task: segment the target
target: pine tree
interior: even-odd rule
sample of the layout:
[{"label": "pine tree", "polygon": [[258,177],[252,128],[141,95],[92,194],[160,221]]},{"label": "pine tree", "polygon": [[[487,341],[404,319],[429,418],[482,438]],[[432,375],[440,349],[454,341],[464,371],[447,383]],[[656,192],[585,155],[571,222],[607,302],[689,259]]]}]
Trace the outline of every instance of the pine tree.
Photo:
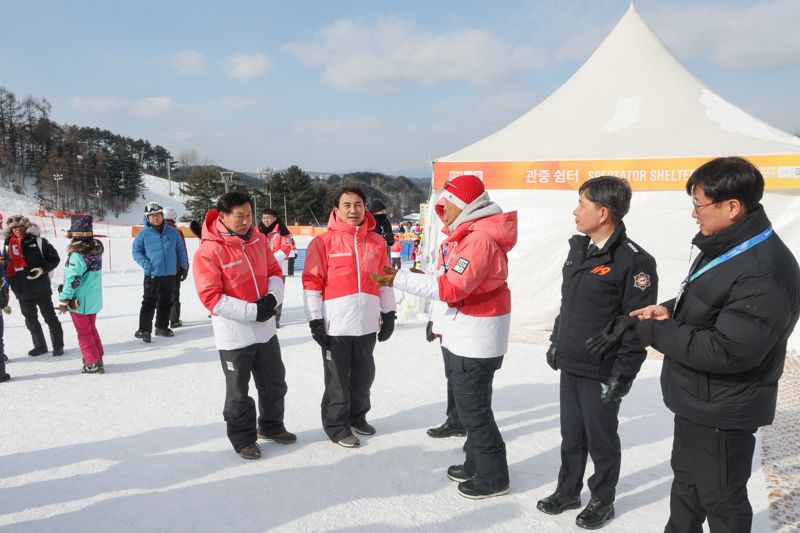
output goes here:
[{"label": "pine tree", "polygon": [[208,210],[214,207],[215,202],[220,195],[224,193],[224,185],[219,182],[219,172],[213,167],[199,166],[193,168],[188,175],[183,185],[183,194],[192,198],[184,203],[188,210],[193,213],[194,217],[199,220],[202,220]]}]

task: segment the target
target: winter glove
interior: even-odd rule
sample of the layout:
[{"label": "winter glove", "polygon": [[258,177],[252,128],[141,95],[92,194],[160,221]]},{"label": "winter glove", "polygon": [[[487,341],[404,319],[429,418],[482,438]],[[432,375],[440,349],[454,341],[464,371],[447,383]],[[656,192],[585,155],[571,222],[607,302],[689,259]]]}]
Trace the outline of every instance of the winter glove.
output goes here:
[{"label": "winter glove", "polygon": [[374,274],[370,274],[370,278],[380,286],[387,287],[392,287],[393,283],[397,270],[389,266],[384,266],[382,270],[383,270],[384,275]]},{"label": "winter glove", "polygon": [[381,325],[379,333],[378,331],[377,339],[379,342],[383,342],[389,339],[393,333],[395,320],[396,320],[396,313],[393,311],[385,313],[381,313]]},{"label": "winter glove", "polygon": [[557,347],[556,343],[551,343],[551,344],[546,353],[546,360],[548,365],[554,370],[558,370],[557,361]]},{"label": "winter glove", "polygon": [[618,378],[611,376],[605,383],[601,383],[601,401],[604,403],[608,403],[612,401],[620,401],[630,390],[633,383],[629,380],[621,376]]},{"label": "winter glove", "polygon": [[640,321],[635,325],[635,330],[639,337],[643,346],[651,346],[654,341],[654,329],[657,321],[653,319],[638,320]]},{"label": "winter glove", "polygon": [[257,313],[256,322],[265,322],[274,316],[277,303],[276,298],[271,294],[267,294],[254,302],[257,307]]},{"label": "winter glove", "polygon": [[59,310],[62,314],[66,313],[71,310],[77,310],[80,304],[78,298],[74,298],[69,300],[63,300],[59,301]]},{"label": "winter glove", "polygon": [[182,269],[179,269],[179,278],[181,282],[185,281],[188,276],[188,269],[184,268],[180,268]]},{"label": "winter glove", "polygon": [[30,269],[29,274],[25,277],[29,280],[33,280],[37,279],[43,275],[45,270],[41,267],[35,267]]},{"label": "winter glove", "polygon": [[613,348],[618,345],[622,337],[625,332],[634,328],[639,321],[639,318],[623,315],[615,318],[608,322],[601,332],[589,338],[585,343],[587,350],[594,355],[604,356]]},{"label": "winter glove", "polygon": [[323,319],[310,320],[309,324],[311,331],[313,340],[319,344],[323,349],[327,348],[328,342],[328,336],[326,332],[324,321]]},{"label": "winter glove", "polygon": [[429,343],[433,341],[437,338],[441,338],[441,335],[437,334],[433,332],[433,325],[432,321],[428,321],[426,327],[426,339]]}]

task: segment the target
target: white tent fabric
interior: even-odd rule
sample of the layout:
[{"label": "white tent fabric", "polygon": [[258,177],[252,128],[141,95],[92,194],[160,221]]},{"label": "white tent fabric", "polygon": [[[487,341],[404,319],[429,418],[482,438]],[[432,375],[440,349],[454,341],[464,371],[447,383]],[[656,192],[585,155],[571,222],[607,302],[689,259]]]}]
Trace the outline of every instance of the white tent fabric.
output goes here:
[{"label": "white tent fabric", "polygon": [[682,66],[631,5],[626,14],[583,66],[555,92],[526,114],[500,131],[454,153],[436,160],[441,162],[574,160],[587,159],[608,159],[775,154],[800,152],[800,139],[758,120],[721,98]]},{"label": "white tent fabric", "polygon": [[[519,161],[650,158],[735,155],[792,154],[800,153],[800,139],[757,120],[719,97],[683,67],[631,6],[620,22],[576,74],[547,99],[506,128],[435,162]],[[507,211],[519,211],[519,242],[510,255],[510,285],[513,299],[512,328],[551,329],[560,303],[561,267],[567,251],[567,240],[575,231],[572,213],[579,197],[575,190],[526,190],[496,189],[488,192]],[[697,230],[686,191],[636,191],[626,222],[629,236],[657,259],[660,281],[659,302],[674,296],[690,264],[690,256],[697,255],[690,243]],[[800,255],[800,190],[767,190],[763,203],[778,234],[796,255]],[[427,257],[435,256],[436,244],[441,238],[435,214],[428,213]],[[790,349],[800,349],[800,331],[789,342]],[[427,204],[434,206],[437,191]]]}]

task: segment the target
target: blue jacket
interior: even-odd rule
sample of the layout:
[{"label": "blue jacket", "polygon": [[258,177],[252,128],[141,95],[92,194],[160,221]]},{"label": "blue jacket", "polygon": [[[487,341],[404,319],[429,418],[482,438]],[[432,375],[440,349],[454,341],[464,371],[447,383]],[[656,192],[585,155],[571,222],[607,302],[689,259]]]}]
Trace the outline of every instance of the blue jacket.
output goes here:
[{"label": "blue jacket", "polygon": [[136,261],[144,270],[145,276],[171,276],[177,274],[177,265],[188,270],[188,258],[186,248],[177,229],[163,222],[163,229],[160,233],[156,228],[148,223],[145,216],[144,226],[135,237],[132,247],[133,256]]}]

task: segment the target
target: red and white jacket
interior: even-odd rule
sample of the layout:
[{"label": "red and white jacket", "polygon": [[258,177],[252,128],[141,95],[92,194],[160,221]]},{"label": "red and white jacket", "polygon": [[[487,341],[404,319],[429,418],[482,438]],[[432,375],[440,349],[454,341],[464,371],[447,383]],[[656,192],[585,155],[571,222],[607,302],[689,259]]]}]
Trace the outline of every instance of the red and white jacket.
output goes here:
[{"label": "red and white jacket", "polygon": [[205,307],[212,312],[212,322],[217,349],[231,350],[269,341],[277,332],[274,317],[264,322],[256,322],[257,308],[254,302],[268,293],[272,293],[279,305],[283,302],[284,286],[281,270],[270,249],[264,235],[252,226],[249,237],[245,240],[236,235],[231,235],[218,218],[218,210],[211,210],[207,214],[203,225],[201,243],[193,258],[193,275],[198,296]]},{"label": "red and white jacket", "polygon": [[288,271],[288,257],[292,249],[292,234],[281,236],[277,224],[272,232],[266,236],[269,246],[275,258],[278,262],[282,270],[284,277]]},{"label": "red and white jacket", "polygon": [[[442,336],[442,346],[456,355],[473,358],[489,358],[504,355],[507,351],[510,326],[511,294],[506,282],[508,275],[508,253],[517,242],[517,211],[505,213],[484,194],[467,207],[445,232],[448,236],[441,245],[436,272],[418,274],[405,270],[399,270],[394,280],[394,288],[434,300],[434,311],[431,316],[435,332]],[[437,212],[441,218],[442,213],[437,204]],[[443,302],[446,306],[435,302]]]},{"label": "red and white jacket", "polygon": [[314,238],[309,245],[302,277],[304,290],[305,309],[308,320],[324,318],[328,335],[337,336],[359,336],[377,332],[380,326],[380,312],[396,311],[396,303],[393,289],[379,286],[369,278],[369,274],[381,272],[384,265],[389,266],[385,239],[373,231],[376,222],[370,213],[366,211],[364,222],[358,227],[340,221],[332,211],[329,219],[327,232]]}]

